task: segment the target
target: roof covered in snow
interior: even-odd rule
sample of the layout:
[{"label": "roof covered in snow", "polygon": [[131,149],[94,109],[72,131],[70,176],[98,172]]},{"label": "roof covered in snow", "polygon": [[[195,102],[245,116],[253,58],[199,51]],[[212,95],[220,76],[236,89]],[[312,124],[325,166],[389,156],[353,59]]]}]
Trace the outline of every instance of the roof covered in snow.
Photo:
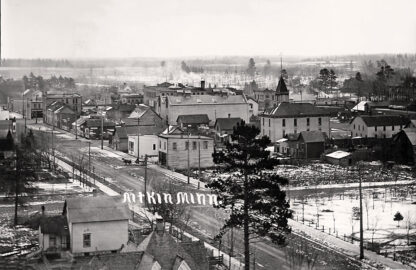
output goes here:
[{"label": "roof covered in snow", "polygon": [[67,205],[68,219],[68,223],[77,223],[94,222],[107,221],[128,220],[130,217],[129,211],[127,205],[122,202],[120,197],[100,196],[102,197],[82,197],[70,198],[66,200]]},{"label": "roof covered in snow", "polygon": [[326,155],[328,157],[337,159],[341,159],[347,157],[351,155],[351,153],[343,151],[336,151]]}]

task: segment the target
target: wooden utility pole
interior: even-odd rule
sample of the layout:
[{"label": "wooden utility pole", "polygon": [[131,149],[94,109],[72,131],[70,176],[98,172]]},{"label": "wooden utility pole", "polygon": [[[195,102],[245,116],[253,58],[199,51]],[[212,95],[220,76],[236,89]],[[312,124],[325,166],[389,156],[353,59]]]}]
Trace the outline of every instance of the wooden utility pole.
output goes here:
[{"label": "wooden utility pole", "polygon": [[[147,196],[147,166],[148,156],[146,153],[144,160],[144,167],[145,171],[144,178],[144,192],[145,196]],[[147,201],[145,198],[145,206],[147,207]],[[144,197],[146,198],[148,197]]]},{"label": "wooden utility pole", "polygon": [[88,155],[89,173],[91,176],[91,141],[89,141],[88,144],[89,144]]},{"label": "wooden utility pole", "polygon": [[140,142],[140,119],[139,116],[137,120],[138,120],[137,124],[138,122],[137,135],[137,159],[140,160],[140,154],[139,149],[140,151],[140,144],[139,146]]},{"label": "wooden utility pole", "polygon": [[363,238],[363,216],[362,197],[362,185],[361,168],[359,163],[358,165],[359,183],[359,187],[360,213],[360,256],[360,260],[362,260],[364,259],[364,255]]},{"label": "wooden utility pole", "polygon": [[190,182],[190,133],[188,130],[188,144],[187,163],[188,170],[187,177],[187,183],[189,186]]},{"label": "wooden utility pole", "polygon": [[101,149],[103,149],[103,131],[104,119],[104,115],[101,119]]}]

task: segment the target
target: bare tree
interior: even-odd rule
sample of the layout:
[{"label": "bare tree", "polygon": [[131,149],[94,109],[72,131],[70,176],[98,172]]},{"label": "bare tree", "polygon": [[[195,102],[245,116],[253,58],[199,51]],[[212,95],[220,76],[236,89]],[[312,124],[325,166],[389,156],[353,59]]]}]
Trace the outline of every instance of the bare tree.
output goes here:
[{"label": "bare tree", "polygon": [[408,210],[406,217],[405,224],[407,240],[407,244],[410,245],[410,241],[411,231],[415,226],[415,223],[413,217]]},{"label": "bare tree", "polygon": [[317,261],[318,254],[316,249],[310,247],[308,243],[304,239],[299,241],[287,241],[290,243],[286,246],[285,251],[285,256],[291,270],[297,270],[306,269],[311,270],[315,269],[315,265]]}]

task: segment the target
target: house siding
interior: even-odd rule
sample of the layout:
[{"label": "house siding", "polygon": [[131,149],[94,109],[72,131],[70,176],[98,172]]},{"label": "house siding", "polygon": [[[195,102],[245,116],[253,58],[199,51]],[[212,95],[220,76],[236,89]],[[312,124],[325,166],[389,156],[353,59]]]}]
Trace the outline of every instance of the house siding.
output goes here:
[{"label": "house siding", "polygon": [[[185,135],[183,138],[168,138],[159,137],[159,146],[163,146],[159,150],[160,153],[164,153],[166,156],[166,164],[165,164],[168,168],[179,169],[188,169],[188,150],[185,149],[185,145],[188,139]],[[214,150],[214,144],[212,138],[191,138],[189,146],[189,162],[191,168],[198,168],[199,164],[201,168],[208,168],[214,166],[213,159],[212,155]],[[207,149],[204,149],[204,140],[208,143]],[[193,149],[193,142],[197,142],[196,149]],[[172,148],[175,142],[176,144],[176,150]],[[199,141],[200,151],[198,149],[198,143]],[[166,142],[166,148],[164,147]]]},{"label": "house siding", "polygon": [[[72,253],[82,253],[91,252],[110,251],[120,249],[122,245],[126,246],[128,239],[128,220],[121,220],[117,221],[93,222],[79,223],[69,224],[71,235],[71,249]],[[90,247],[83,247],[83,233],[91,233],[91,243]]]},{"label": "house siding", "polygon": [[[274,118],[272,117],[262,116],[260,126],[261,124],[261,136],[269,136],[272,142],[274,142],[284,137],[284,134],[295,133],[299,133],[303,131],[321,131],[325,133],[330,136],[330,116],[320,116],[298,117]],[[297,119],[297,126],[294,125],[294,119]],[[307,118],[309,118],[309,127],[307,124]],[[283,119],[285,119],[285,125],[283,128]],[[321,125],[319,125],[319,118],[321,118]],[[270,127],[269,124],[269,119],[270,121]]]}]

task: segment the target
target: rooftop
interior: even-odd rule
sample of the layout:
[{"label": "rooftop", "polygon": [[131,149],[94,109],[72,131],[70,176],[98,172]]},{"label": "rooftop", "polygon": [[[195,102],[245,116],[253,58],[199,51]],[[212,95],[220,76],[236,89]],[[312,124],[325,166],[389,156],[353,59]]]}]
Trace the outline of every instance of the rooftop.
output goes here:
[{"label": "rooftop", "polygon": [[122,203],[121,197],[114,197],[102,196],[100,197],[94,197],[70,198],[66,200],[67,205],[68,219],[68,223],[77,223],[94,222],[107,221],[128,220],[130,217],[129,211],[126,204]]},{"label": "rooftop", "polygon": [[176,122],[178,123],[187,124],[209,124],[210,121],[207,114],[196,114],[192,115],[179,115]]},{"label": "rooftop", "polygon": [[281,77],[280,75],[280,78],[278,82],[278,87],[277,85],[276,91],[277,93],[281,93],[288,94],[288,90],[284,80],[282,75]]},{"label": "rooftop", "polygon": [[[410,120],[406,117],[397,115],[376,115],[374,116],[358,116],[355,118],[360,117],[368,127],[379,126],[387,126],[400,125],[404,126],[408,124]],[[354,121],[355,117],[354,119],[351,121]]]},{"label": "rooftop", "polygon": [[168,96],[166,97],[170,105],[174,106],[177,105],[187,105],[208,104],[246,104],[247,100],[244,95],[224,95],[220,96],[216,95],[192,95],[188,96]]},{"label": "rooftop", "polygon": [[59,216],[45,216],[40,219],[40,228],[42,233],[45,234],[51,234],[64,236],[69,234],[68,226],[66,216],[62,215],[57,215]]},{"label": "rooftop", "polygon": [[334,158],[336,159],[340,159],[351,155],[351,153],[343,151],[336,151],[326,155],[328,157]]},{"label": "rooftop", "polygon": [[241,121],[244,121],[240,118],[217,118],[215,124],[215,126],[219,126],[222,130],[233,130],[234,127],[239,123],[241,123]]},{"label": "rooftop", "polygon": [[304,142],[308,143],[321,142],[325,142],[325,135],[323,132],[319,131],[303,131],[299,133],[301,134],[300,135],[304,141]]},{"label": "rooftop", "polygon": [[272,109],[262,114],[267,117],[292,117],[313,116],[329,116],[329,113],[323,109],[315,106],[309,103],[296,103],[282,102]]}]

